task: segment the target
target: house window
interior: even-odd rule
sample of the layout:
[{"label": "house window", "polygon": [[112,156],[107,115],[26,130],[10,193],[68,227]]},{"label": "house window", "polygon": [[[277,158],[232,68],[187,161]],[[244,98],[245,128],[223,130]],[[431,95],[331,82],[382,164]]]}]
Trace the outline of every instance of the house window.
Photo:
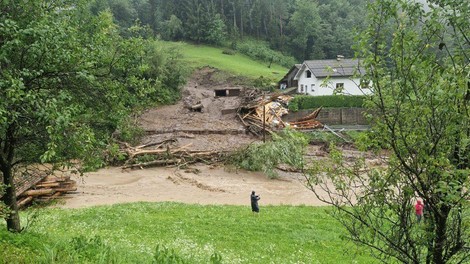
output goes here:
[{"label": "house window", "polygon": [[301,84],[301,92],[304,92],[304,86],[305,85]]},{"label": "house window", "polygon": [[311,74],[312,75],[310,71],[308,70],[307,69],[306,74],[307,78],[311,78]]},{"label": "house window", "polygon": [[311,92],[314,92],[315,91],[314,86],[315,88],[315,84],[311,84]]},{"label": "house window", "polygon": [[339,90],[343,90],[344,88],[344,83],[336,83],[336,89]]}]

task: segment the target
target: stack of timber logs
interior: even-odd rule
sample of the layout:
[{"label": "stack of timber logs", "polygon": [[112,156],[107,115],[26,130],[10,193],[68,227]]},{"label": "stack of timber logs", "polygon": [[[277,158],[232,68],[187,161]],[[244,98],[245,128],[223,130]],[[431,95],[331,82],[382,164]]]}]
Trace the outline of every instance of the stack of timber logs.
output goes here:
[{"label": "stack of timber logs", "polygon": [[76,181],[70,179],[70,176],[63,176],[47,175],[40,181],[29,188],[18,196],[18,204],[20,208],[28,205],[34,202],[47,202],[59,198],[66,193],[75,192],[77,189],[76,185]]},{"label": "stack of timber logs", "polygon": [[280,94],[275,94],[271,95],[267,95],[252,99],[252,97],[246,98],[245,103],[238,110],[237,116],[249,132],[257,136],[261,136],[265,131],[270,133],[275,130],[287,127],[298,130],[307,130],[311,129],[322,128],[323,126],[319,121],[315,120],[321,110],[321,107],[312,112],[311,114],[289,123],[283,121],[282,116],[288,113],[287,105],[292,98],[291,96]]}]

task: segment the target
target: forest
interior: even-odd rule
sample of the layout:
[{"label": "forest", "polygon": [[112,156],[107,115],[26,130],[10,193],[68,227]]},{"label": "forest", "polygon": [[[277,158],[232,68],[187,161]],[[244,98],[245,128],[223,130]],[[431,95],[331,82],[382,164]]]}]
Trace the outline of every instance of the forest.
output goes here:
[{"label": "forest", "polygon": [[121,30],[131,27],[137,23],[149,28],[147,33],[165,40],[177,41],[181,40],[204,44],[225,45],[236,48],[238,43],[251,39],[266,41],[270,48],[281,52],[286,55],[295,57],[297,61],[309,59],[325,59],[334,58],[338,55],[353,57],[354,53],[351,47],[356,33],[365,27],[366,0],[179,0],[175,1],[163,0],[95,0],[90,6],[90,10],[95,14],[105,10],[110,10],[113,14],[116,23],[120,26]]}]

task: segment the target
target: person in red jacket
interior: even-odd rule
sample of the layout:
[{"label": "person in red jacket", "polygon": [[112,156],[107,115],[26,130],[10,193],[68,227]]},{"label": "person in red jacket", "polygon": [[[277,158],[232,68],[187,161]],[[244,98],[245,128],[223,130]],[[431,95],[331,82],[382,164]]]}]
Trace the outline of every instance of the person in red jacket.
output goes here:
[{"label": "person in red jacket", "polygon": [[417,200],[416,204],[415,205],[415,211],[418,223],[421,222],[421,218],[422,220],[424,206],[422,202],[420,201],[422,200]]}]

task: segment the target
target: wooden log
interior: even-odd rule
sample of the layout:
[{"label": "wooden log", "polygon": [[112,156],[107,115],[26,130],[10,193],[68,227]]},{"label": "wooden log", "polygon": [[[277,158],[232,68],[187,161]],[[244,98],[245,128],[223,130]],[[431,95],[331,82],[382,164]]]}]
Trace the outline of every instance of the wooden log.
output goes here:
[{"label": "wooden log", "polygon": [[308,120],[313,119],[314,119],[318,116],[319,112],[322,110],[322,107],[320,107],[311,113],[305,116],[294,121],[295,122],[299,122]]},{"label": "wooden log", "polygon": [[243,119],[239,113],[237,113],[237,116],[241,122],[242,122],[245,127],[248,127],[249,126]]},{"label": "wooden log", "polygon": [[[158,148],[162,145],[169,143],[172,143],[177,141],[177,139],[175,138],[172,138],[157,142],[155,142],[151,143],[142,145],[135,147],[135,149],[141,149],[153,146],[155,146],[160,145],[156,148]],[[129,146],[128,146],[128,148],[133,148]]]},{"label": "wooden log", "polygon": [[59,191],[55,193],[50,197],[53,199],[59,198],[62,194],[63,193]]},{"label": "wooden log", "polygon": [[137,152],[132,153],[129,155],[131,160],[133,158],[136,156],[147,155],[151,155],[167,153],[173,154],[183,150],[193,144],[191,143],[184,146],[174,149],[173,150],[169,148],[165,149],[147,150],[137,150]]},{"label": "wooden log", "polygon": [[20,208],[30,203],[33,199],[33,197],[31,196],[27,196],[22,199],[18,201],[18,207],[20,207]]},{"label": "wooden log", "polygon": [[77,187],[72,187],[68,188],[55,188],[54,190],[58,192],[69,192],[76,191],[77,189]]},{"label": "wooden log", "polygon": [[48,195],[52,194],[56,191],[53,189],[39,189],[37,190],[29,190],[23,193],[24,196],[33,196]]},{"label": "wooden log", "polygon": [[45,178],[42,182],[61,182],[70,180],[70,176],[58,176],[50,175],[46,177]]},{"label": "wooden log", "polygon": [[45,183],[41,182],[37,184],[36,183],[36,188],[44,188],[55,187],[59,187],[60,185],[60,183],[58,182],[49,182]]},{"label": "wooden log", "polygon": [[54,187],[54,190],[66,188],[75,188],[78,186],[75,184],[63,184],[58,187]]},{"label": "wooden log", "polygon": [[130,168],[132,169],[136,168],[140,168],[152,166],[157,166],[175,164],[179,163],[183,160],[179,159],[171,159],[167,160],[158,160],[142,163],[126,165],[127,166],[122,166],[122,169],[126,169]]}]

